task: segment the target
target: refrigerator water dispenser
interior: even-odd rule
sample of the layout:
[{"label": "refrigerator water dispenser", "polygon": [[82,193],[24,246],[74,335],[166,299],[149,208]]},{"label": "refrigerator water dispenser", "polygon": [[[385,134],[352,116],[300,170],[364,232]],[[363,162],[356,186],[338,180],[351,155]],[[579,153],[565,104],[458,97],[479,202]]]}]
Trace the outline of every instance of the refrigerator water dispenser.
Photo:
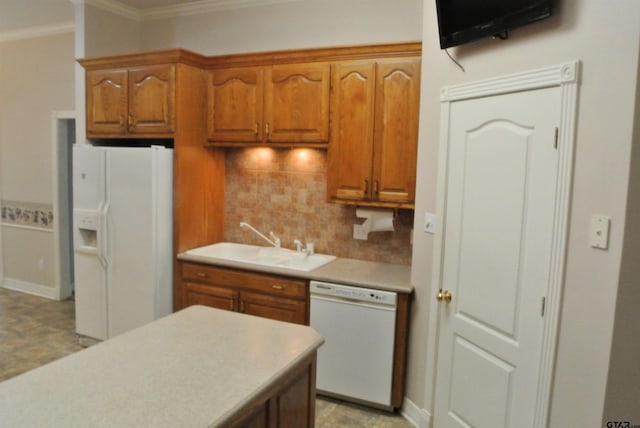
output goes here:
[{"label": "refrigerator water dispenser", "polygon": [[74,211],[75,239],[75,249],[78,251],[94,254],[98,253],[98,232],[100,221],[100,213],[97,211],[76,209]]}]

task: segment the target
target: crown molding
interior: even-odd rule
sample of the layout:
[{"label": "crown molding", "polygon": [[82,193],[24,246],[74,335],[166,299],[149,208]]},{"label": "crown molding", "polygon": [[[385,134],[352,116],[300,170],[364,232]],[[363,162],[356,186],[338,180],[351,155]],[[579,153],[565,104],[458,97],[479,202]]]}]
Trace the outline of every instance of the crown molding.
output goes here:
[{"label": "crown molding", "polygon": [[303,0],[198,0],[186,4],[171,6],[154,8],[141,12],[145,20],[168,18],[178,16],[183,16],[206,13],[260,6],[266,6],[276,4],[298,2]]},{"label": "crown molding", "polygon": [[120,15],[133,20],[139,21],[143,21],[143,13],[140,9],[126,5],[116,0],[70,0],[74,5],[83,4],[87,4],[104,10],[116,14]]},{"label": "crown molding", "polygon": [[179,16],[184,16],[222,11],[227,10],[294,2],[303,1],[305,0],[197,0],[184,4],[152,8],[148,9],[140,9],[126,5],[117,0],[69,0],[75,4],[88,4],[128,18],[133,20],[140,21],[169,18]]},{"label": "crown molding", "polygon": [[[160,7],[143,10],[126,5],[117,0],[70,0],[74,5],[87,4],[136,21],[140,21],[169,18],[179,16],[184,16],[222,11],[227,10],[264,6],[302,1],[306,0],[198,0],[179,5]],[[72,32],[76,31],[74,22],[63,22],[49,25],[29,27],[4,32],[0,32],[0,42],[19,40]]]},{"label": "crown molding", "polygon": [[0,32],[0,42],[3,42],[19,40],[66,33],[71,33],[75,31],[75,26],[74,22],[64,22],[41,26],[27,27],[15,30],[3,32]]}]

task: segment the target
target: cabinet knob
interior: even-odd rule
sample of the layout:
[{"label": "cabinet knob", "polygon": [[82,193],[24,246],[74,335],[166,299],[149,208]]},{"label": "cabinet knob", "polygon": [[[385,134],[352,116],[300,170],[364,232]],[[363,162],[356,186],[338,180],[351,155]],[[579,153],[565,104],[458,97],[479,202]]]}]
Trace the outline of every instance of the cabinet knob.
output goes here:
[{"label": "cabinet knob", "polygon": [[272,287],[273,289],[278,290],[283,290],[285,289],[285,285],[277,284],[273,284]]},{"label": "cabinet knob", "polygon": [[266,123],[265,126],[265,134],[268,136],[270,132],[270,127],[269,123]]},{"label": "cabinet knob", "polygon": [[196,276],[200,278],[207,278],[207,274],[203,272],[197,272]]}]

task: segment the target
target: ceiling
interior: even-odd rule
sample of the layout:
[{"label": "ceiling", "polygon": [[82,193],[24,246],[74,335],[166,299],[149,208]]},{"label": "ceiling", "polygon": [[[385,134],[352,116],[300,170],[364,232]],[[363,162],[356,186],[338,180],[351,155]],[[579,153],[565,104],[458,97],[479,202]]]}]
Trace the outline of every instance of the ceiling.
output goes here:
[{"label": "ceiling", "polygon": [[74,4],[83,2],[103,7],[121,9],[136,15],[146,16],[161,11],[168,13],[186,8],[197,9],[211,6],[228,8],[241,7],[248,4],[257,5],[284,1],[282,0],[152,0],[30,0],[26,2],[22,0],[0,0],[0,35],[32,28],[53,26],[72,23],[74,19]]}]

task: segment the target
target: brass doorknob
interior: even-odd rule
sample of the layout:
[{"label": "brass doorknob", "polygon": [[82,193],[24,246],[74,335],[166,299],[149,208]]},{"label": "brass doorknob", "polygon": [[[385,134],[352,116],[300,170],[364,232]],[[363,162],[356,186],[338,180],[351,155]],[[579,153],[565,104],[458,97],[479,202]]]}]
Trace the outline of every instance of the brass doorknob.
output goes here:
[{"label": "brass doorknob", "polygon": [[437,300],[440,301],[444,301],[448,303],[451,302],[452,298],[452,293],[448,290],[440,290],[437,295]]}]

